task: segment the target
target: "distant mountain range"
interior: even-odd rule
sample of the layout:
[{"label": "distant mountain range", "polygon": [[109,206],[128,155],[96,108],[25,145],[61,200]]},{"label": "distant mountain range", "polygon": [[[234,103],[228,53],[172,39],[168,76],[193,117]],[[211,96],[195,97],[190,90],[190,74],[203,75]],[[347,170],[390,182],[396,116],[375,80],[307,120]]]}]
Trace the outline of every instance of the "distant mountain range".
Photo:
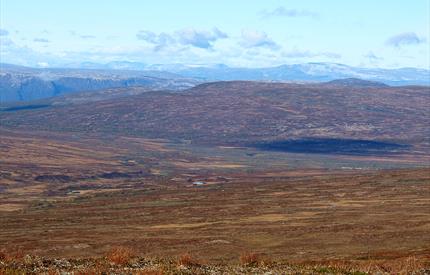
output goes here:
[{"label": "distant mountain range", "polygon": [[[430,85],[430,70],[411,68],[389,69],[361,68],[332,63],[312,63],[289,65],[265,68],[232,68],[223,64],[209,65],[157,64],[150,65],[136,62],[118,61],[102,64],[88,62],[76,64],[71,64],[66,68],[32,68],[0,63],[0,103],[16,101],[29,101],[78,92],[100,90],[114,88],[143,87],[149,90],[182,90],[203,82],[239,80],[278,82],[327,82],[342,79],[338,84],[345,85],[365,86],[386,85],[398,86],[407,85]],[[363,79],[369,82],[367,84],[363,83]]]},{"label": "distant mountain range", "polygon": [[117,61],[104,64],[92,63],[87,62],[73,65],[79,68],[96,69],[112,69],[150,71],[161,71],[173,73],[180,75],[184,77],[197,78],[207,81],[227,81],[231,80],[272,81],[309,82],[322,82],[346,78],[357,78],[367,80],[376,81],[395,86],[408,85],[430,85],[430,70],[414,68],[387,69],[354,67],[336,63],[311,63],[286,65],[264,68],[234,68],[223,64],[207,65],[164,64],[154,64],[150,65],[137,62]]},{"label": "distant mountain range", "polygon": [[101,90],[112,88],[137,87],[142,87],[152,90],[182,90],[194,86],[200,82],[192,79],[188,79],[172,73],[156,71],[133,71],[90,69],[56,68],[31,68],[6,64],[0,64],[0,103],[19,101],[28,101],[52,97],[79,92]]}]

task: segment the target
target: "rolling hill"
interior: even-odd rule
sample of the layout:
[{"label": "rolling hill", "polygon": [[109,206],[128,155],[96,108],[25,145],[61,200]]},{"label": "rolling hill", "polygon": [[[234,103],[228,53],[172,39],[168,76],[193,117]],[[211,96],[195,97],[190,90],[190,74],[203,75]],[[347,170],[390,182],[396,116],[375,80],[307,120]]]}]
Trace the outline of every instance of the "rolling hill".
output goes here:
[{"label": "rolling hill", "polygon": [[259,146],[263,143],[305,139],[363,140],[364,144],[355,144],[360,147],[369,145],[366,141],[378,141],[399,144],[395,149],[408,148],[401,145],[413,146],[407,149],[411,151],[429,150],[430,122],[430,89],[425,87],[345,86],[343,81],[321,84],[295,84],[234,81],[202,84],[180,93],[171,92],[149,91],[140,94],[112,99],[61,105],[49,103],[35,106],[4,109],[0,114],[0,123],[4,127],[28,130],[44,130],[60,132],[78,132],[168,139],[174,141],[202,144],[248,146]]}]

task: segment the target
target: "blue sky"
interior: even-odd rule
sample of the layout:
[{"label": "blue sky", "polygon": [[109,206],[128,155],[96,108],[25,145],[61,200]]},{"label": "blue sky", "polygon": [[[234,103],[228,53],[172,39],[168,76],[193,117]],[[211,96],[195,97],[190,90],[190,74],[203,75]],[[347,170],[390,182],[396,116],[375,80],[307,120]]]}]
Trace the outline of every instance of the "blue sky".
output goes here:
[{"label": "blue sky", "polygon": [[263,1],[227,0],[208,1],[186,0],[177,1],[171,0],[144,1],[132,0],[77,0],[71,1],[37,0],[0,0],[0,60],[4,62],[34,66],[64,66],[81,62],[92,62],[103,63],[122,60],[158,64],[176,63],[199,64],[210,64],[223,63],[231,66],[260,67],[309,62],[327,62],[342,63],[355,66],[392,68],[403,67],[429,68],[430,10],[430,0],[377,0],[346,1],[342,0],[267,0]]}]

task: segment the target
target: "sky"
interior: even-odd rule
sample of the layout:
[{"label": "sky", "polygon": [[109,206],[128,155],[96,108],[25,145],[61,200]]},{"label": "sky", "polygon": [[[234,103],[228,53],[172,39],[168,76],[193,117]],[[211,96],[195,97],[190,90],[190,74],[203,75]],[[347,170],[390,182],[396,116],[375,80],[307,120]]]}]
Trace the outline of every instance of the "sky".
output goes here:
[{"label": "sky", "polygon": [[387,68],[412,67],[430,69],[430,0],[364,0],[356,1],[334,0],[266,0],[262,1],[228,0],[207,1],[187,0],[159,0],[155,1],[135,0],[77,0],[69,1],[47,0],[0,0],[0,62],[39,67],[74,66],[84,62],[106,63],[113,61],[127,61],[151,64],[224,64],[237,67],[262,67],[311,62],[327,62],[347,64],[353,66]]}]

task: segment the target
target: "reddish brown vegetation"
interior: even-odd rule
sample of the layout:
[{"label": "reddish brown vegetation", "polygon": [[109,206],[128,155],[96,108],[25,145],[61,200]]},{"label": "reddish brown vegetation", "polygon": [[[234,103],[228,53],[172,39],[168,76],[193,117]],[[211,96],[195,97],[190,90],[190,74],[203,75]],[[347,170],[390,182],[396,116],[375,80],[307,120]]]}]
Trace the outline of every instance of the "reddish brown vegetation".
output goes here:
[{"label": "reddish brown vegetation", "polygon": [[23,260],[25,256],[25,254],[22,249],[16,248],[18,249],[11,249],[7,250],[3,249],[0,249],[0,261],[9,262],[18,262]]},{"label": "reddish brown vegetation", "polygon": [[430,259],[428,257],[420,257],[411,256],[387,260],[377,260],[373,259],[358,261],[352,261],[338,260],[315,262],[317,263],[307,262],[303,263],[304,266],[309,265],[314,265],[315,270],[341,270],[352,273],[356,271],[372,274],[421,274],[423,271],[428,269],[430,264]]},{"label": "reddish brown vegetation", "polygon": [[129,263],[134,256],[135,258],[135,253],[131,248],[119,246],[111,249],[106,256],[109,262],[120,265],[125,265]]},{"label": "reddish brown vegetation", "polygon": [[[400,140],[404,143],[412,142],[417,146],[425,146],[427,154],[429,149],[425,141],[428,134],[427,127],[429,123],[428,108],[429,96],[429,87],[395,87],[375,88],[349,87],[309,84],[303,85],[282,83],[234,82],[208,83],[180,93],[147,92],[139,95],[77,105],[58,106],[20,112],[3,112],[0,118],[0,125],[12,129],[31,129],[61,132],[87,132],[90,126],[91,132],[118,134],[126,136],[139,136],[148,138],[191,139],[195,142],[209,144],[232,143],[239,144],[272,140],[296,139],[306,137],[320,137],[324,136],[376,140]],[[163,123],[158,122],[163,118]]]},{"label": "reddish brown vegetation", "polygon": [[133,274],[140,275],[163,275],[164,273],[163,271],[159,270],[142,270],[144,271],[139,271]]},{"label": "reddish brown vegetation", "polygon": [[240,263],[245,266],[258,266],[262,261],[261,255],[254,252],[245,252],[247,253],[243,253],[240,257]]},{"label": "reddish brown vegetation", "polygon": [[178,265],[181,266],[189,267],[200,266],[201,264],[198,260],[194,258],[188,253],[183,253],[185,254],[180,255],[177,262]]},{"label": "reddish brown vegetation", "polygon": [[[128,266],[116,264],[112,266],[112,260],[108,258],[64,259],[43,258],[29,255],[6,262],[10,255],[16,255],[8,251],[2,250],[0,256],[0,274],[61,274],[65,273],[82,274],[132,274],[151,275],[174,274],[208,274],[260,274],[268,272],[272,274],[315,274],[319,273],[330,274],[428,274],[430,266],[430,256],[415,256],[387,259],[347,260],[305,261],[290,262],[280,261],[268,261],[266,255],[253,252],[243,253],[240,257],[240,267],[237,262],[231,263],[214,264],[207,262],[202,262],[194,258],[189,253],[181,254],[176,262],[169,259],[143,258],[136,254],[133,264]],[[132,258],[130,248],[122,247],[116,247],[110,251],[110,256],[115,256],[116,260],[121,259],[123,264]]]}]

